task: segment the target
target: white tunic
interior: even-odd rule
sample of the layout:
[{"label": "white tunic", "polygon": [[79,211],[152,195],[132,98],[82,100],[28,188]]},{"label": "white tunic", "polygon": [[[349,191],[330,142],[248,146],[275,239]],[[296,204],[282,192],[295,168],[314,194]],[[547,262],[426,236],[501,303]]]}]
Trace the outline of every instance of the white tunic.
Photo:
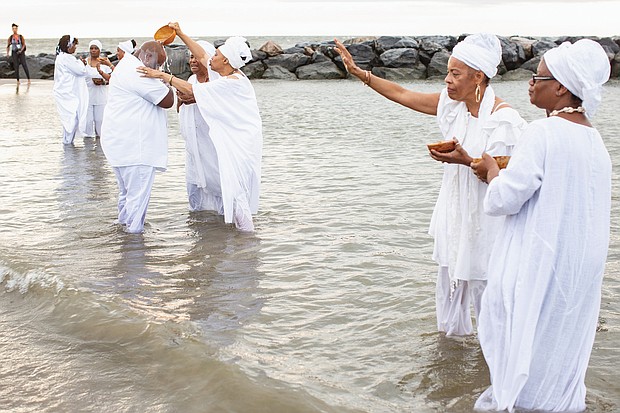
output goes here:
[{"label": "white tunic", "polygon": [[[88,90],[89,96],[89,105],[105,105],[107,102],[108,87],[105,85],[95,85],[92,79],[102,79],[102,76],[98,73],[97,68],[87,65],[86,67],[87,71],[87,75],[85,79]],[[103,72],[109,75],[112,71],[108,66],[102,65],[100,67]]]},{"label": "white tunic", "polygon": [[585,374],[594,339],[600,305],[601,287],[609,241],[611,189],[611,161],[599,134],[595,129],[575,124],[557,116],[533,122],[525,131],[506,170],[491,182],[484,203],[485,212],[496,216],[507,215],[505,223],[496,239],[489,264],[490,277],[483,298],[479,327],[479,339],[490,370],[492,386],[478,400],[475,407],[483,409],[511,410],[515,407],[536,410],[569,412],[585,410]]},{"label": "white tunic", "polygon": [[88,91],[84,79],[87,74],[86,66],[72,54],[61,52],[56,56],[54,72],[54,79],[53,94],[55,99],[58,112],[64,129],[69,132],[74,131],[77,125],[82,134],[86,127],[86,122],[88,103]]},{"label": "white tunic", "polygon": [[169,88],[161,80],[142,77],[136,72],[136,68],[143,65],[141,61],[131,54],[127,54],[118,64],[110,80],[108,99],[103,118],[101,142],[102,148],[110,164],[114,167],[141,165],[151,166],[164,171],[167,166],[167,117],[165,109],[156,105],[169,93]]},{"label": "white tunic", "polygon": [[238,79],[222,78],[205,83],[198,83],[193,86],[193,92],[201,115],[209,128],[208,134],[215,148],[218,164],[220,185],[224,209],[225,222],[233,223],[233,205],[249,205],[250,213],[255,214],[258,210],[261,174],[262,142],[262,124],[254,91],[250,81],[241,73]]},{"label": "white tunic", "polygon": [[[452,164],[445,164],[441,188],[432,217],[429,232],[435,238],[433,258],[439,265],[448,267],[450,279],[454,284],[459,280],[487,280],[487,265],[490,249],[497,230],[503,221],[503,217],[490,217],[483,212],[482,203],[488,185],[476,177],[469,166]],[[471,157],[480,157],[484,151],[492,155],[510,155],[512,150],[526,123],[514,109],[508,108],[499,109],[492,113],[495,102],[495,94],[492,87],[488,86],[480,106],[478,120],[470,115],[464,102],[455,101],[449,98],[445,88],[441,93],[438,108],[437,119],[444,139],[450,140],[455,136]]]}]

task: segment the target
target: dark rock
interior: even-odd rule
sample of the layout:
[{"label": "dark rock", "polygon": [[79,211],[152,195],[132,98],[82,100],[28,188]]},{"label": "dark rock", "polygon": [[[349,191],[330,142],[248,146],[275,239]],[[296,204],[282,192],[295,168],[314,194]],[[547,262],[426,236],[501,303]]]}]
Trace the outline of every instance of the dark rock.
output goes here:
[{"label": "dark rock", "polygon": [[334,64],[342,71],[345,72],[347,72],[346,68],[343,62],[341,57],[339,55],[334,58],[333,59]]},{"label": "dark rock", "polygon": [[533,42],[532,49],[533,56],[541,56],[547,51],[558,46],[555,42],[543,40]]},{"label": "dark rock", "polygon": [[386,79],[393,81],[408,81],[413,80],[426,79],[427,73],[426,66],[419,62],[414,68],[398,68],[376,67],[372,69],[372,73],[377,76]]},{"label": "dark rock", "polygon": [[348,51],[350,52],[356,64],[361,68],[367,70],[374,66],[378,63],[376,54],[371,46],[366,44],[355,44],[346,46]]},{"label": "dark rock", "polygon": [[298,80],[294,73],[292,73],[286,68],[279,66],[269,66],[264,72],[262,76],[263,79],[286,80]]},{"label": "dark rock", "polygon": [[407,48],[399,48],[397,49],[391,49],[381,54],[379,58],[385,67],[396,68],[406,67],[411,68],[415,66],[419,62],[418,53],[417,49]]},{"label": "dark rock", "polygon": [[527,70],[533,73],[537,73],[537,69],[540,62],[542,58],[542,55],[539,55],[523,63],[519,68]]},{"label": "dark rock", "polygon": [[342,79],[347,75],[339,69],[333,62],[329,61],[323,61],[325,62],[315,63],[299,67],[296,72],[298,78],[303,80],[314,79],[320,80],[323,79]]},{"label": "dark rock", "polygon": [[181,46],[175,45],[178,47],[172,47],[166,46],[167,62],[167,68],[170,72],[176,76],[181,76],[182,78],[185,73],[188,78],[191,73],[189,66],[189,60],[188,49],[185,45]]},{"label": "dark rock", "polygon": [[426,52],[422,50],[417,51],[419,55],[419,59],[424,65],[428,66],[432,58],[432,55],[431,55]]},{"label": "dark rock", "polygon": [[431,47],[435,48],[439,45],[439,49],[435,50],[435,52],[443,49],[451,52],[458,42],[456,37],[452,36],[421,36],[417,38],[420,43],[420,48],[424,42],[427,46],[425,47]]},{"label": "dark rock", "polygon": [[293,54],[298,53],[305,54],[305,47],[299,47],[295,46],[285,49],[283,49],[282,52],[284,54]]},{"label": "dark rock", "polygon": [[299,67],[307,64],[311,62],[311,58],[302,53],[295,53],[291,54],[283,54],[268,58],[264,62],[268,67],[275,66],[279,66],[283,67],[287,69],[291,72],[295,72],[295,70]]},{"label": "dark rock", "polygon": [[508,39],[504,37],[499,37],[500,42],[502,47],[502,60],[506,66],[509,71],[517,68],[526,60],[525,53],[522,46],[520,44],[512,42]]},{"label": "dark rock", "polygon": [[432,57],[435,53],[443,51],[448,51],[447,49],[440,44],[427,39],[423,39],[419,42],[419,46],[418,48],[420,52],[420,53],[424,53]]},{"label": "dark rock", "polygon": [[225,43],[225,39],[218,39],[214,41],[213,44],[216,49],[218,48]]},{"label": "dark rock", "polygon": [[402,40],[402,37],[392,36],[381,36],[374,41],[374,47],[378,55],[382,54],[388,50],[395,48],[396,43]]},{"label": "dark rock", "polygon": [[404,37],[396,43],[394,48],[412,48],[416,49],[419,47],[419,43],[414,39],[409,37]]},{"label": "dark rock", "polygon": [[619,78],[620,76],[620,53],[617,53],[611,63],[611,74],[610,78]]},{"label": "dark rock", "polygon": [[323,54],[323,53],[317,51],[312,55],[311,60],[312,63],[320,63],[326,61],[330,61],[331,63],[331,59]]},{"label": "dark rock", "polygon": [[523,49],[525,53],[525,60],[527,60],[531,59],[534,55],[533,56],[532,46],[535,41],[536,43],[536,40],[534,39],[522,37],[511,37],[510,40],[515,43],[519,43]]},{"label": "dark rock", "polygon": [[619,52],[620,52],[620,45],[617,44],[612,38],[608,37],[604,38],[601,38],[598,42],[601,46],[612,52],[614,55]]},{"label": "dark rock", "polygon": [[427,68],[427,77],[433,77],[438,76],[445,77],[447,74],[447,64],[450,57],[450,53],[446,51],[439,51],[434,54]]},{"label": "dark rock", "polygon": [[257,79],[261,78],[266,70],[266,68],[262,61],[255,61],[257,62],[252,62],[248,64],[241,68],[244,74],[250,79]]},{"label": "dark rock", "polygon": [[268,56],[267,53],[266,53],[262,51],[253,49],[254,50],[251,50],[252,55],[252,59],[251,62],[254,62],[263,60],[267,59]]}]

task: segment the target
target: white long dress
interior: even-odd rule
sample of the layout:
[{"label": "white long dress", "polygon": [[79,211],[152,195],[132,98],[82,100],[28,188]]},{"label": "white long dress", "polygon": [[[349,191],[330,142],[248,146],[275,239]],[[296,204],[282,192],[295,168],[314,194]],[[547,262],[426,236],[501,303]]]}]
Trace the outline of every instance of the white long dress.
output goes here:
[{"label": "white long dress", "polygon": [[86,126],[86,121],[88,105],[88,92],[86,84],[84,80],[87,74],[86,66],[74,56],[71,54],[60,52],[56,57],[55,61],[53,94],[55,99],[56,105],[65,134],[65,136],[70,135],[71,142],[63,142],[66,143],[71,143],[76,130],[84,133]]},{"label": "white long dress", "polygon": [[258,211],[260,189],[262,148],[262,124],[254,91],[250,81],[243,74],[239,74],[237,79],[225,77],[205,83],[198,83],[193,86],[193,92],[201,115],[209,129],[208,134],[216,153],[218,173],[217,178],[220,185],[224,219],[226,223],[234,223],[241,231],[250,231],[254,229],[252,215]]},{"label": "white long dress", "polygon": [[[465,335],[474,333],[469,311],[470,297],[478,312],[478,304],[488,275],[487,266],[490,251],[489,247],[503,221],[503,217],[490,217],[484,213],[482,203],[488,186],[476,177],[468,165],[445,164],[441,187],[431,220],[429,232],[434,238],[433,258],[439,265],[437,289],[437,307],[438,329],[450,335]],[[438,108],[437,120],[444,139],[450,140],[455,136],[471,157],[480,157],[483,152],[493,155],[510,155],[526,123],[513,108],[501,108],[493,112],[495,104],[495,94],[492,87],[488,85],[481,102],[478,118],[474,118],[468,111],[465,103],[449,99],[446,88],[441,93]]]},{"label": "white long dress", "polygon": [[[93,81],[93,79],[104,79],[98,72],[96,67],[90,66],[90,57],[88,60],[89,64],[86,66],[87,74],[85,81],[87,86],[89,98],[87,115],[85,131],[84,132],[86,136],[94,137],[95,136],[101,136],[101,127],[104,109],[107,102],[108,86],[106,85],[96,85]],[[110,75],[113,71],[108,66],[102,65],[100,67],[103,72]]]},{"label": "white long dress", "polygon": [[490,277],[483,298],[478,334],[484,355],[489,366],[492,386],[481,395],[476,404],[478,410],[511,410],[516,407],[525,409],[561,412],[577,412],[585,409],[585,375],[594,339],[600,304],[602,281],[609,242],[611,188],[611,161],[599,134],[595,129],[573,123],[557,116],[533,122],[525,131],[506,170],[491,182],[484,203],[485,211],[495,216],[507,216],[501,231],[496,239],[489,264]]}]

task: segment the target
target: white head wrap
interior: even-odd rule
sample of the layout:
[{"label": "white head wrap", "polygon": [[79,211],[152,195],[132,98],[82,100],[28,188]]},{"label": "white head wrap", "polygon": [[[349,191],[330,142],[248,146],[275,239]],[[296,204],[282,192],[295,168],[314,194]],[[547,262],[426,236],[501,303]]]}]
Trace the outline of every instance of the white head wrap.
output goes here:
[{"label": "white head wrap", "polygon": [[[210,57],[211,59],[215,54],[216,49],[215,49],[214,45],[209,42],[202,40],[197,41],[197,42]],[[220,77],[219,73],[216,72],[211,69],[210,65],[211,64],[207,65],[207,69],[209,77],[209,80],[212,81]]]},{"label": "white head wrap", "polygon": [[607,55],[602,47],[597,42],[587,39],[583,39],[574,43],[564,42],[558,47],[547,51],[543,56],[543,60],[553,76],[572,93],[580,99],[588,117],[593,117],[601,102],[603,85],[609,79],[611,67]]},{"label": "white head wrap", "polygon": [[252,56],[250,49],[247,44],[245,38],[238,36],[227,38],[224,44],[219,47],[220,52],[228,59],[230,64],[234,69],[238,69],[242,67],[251,60]]},{"label": "white head wrap", "polygon": [[102,51],[103,47],[102,48],[102,43],[98,40],[93,40],[89,42],[89,48],[94,45],[97,46],[100,51]]},{"label": "white head wrap", "polygon": [[452,56],[474,69],[482,71],[488,78],[493,78],[497,73],[497,66],[501,63],[502,51],[501,44],[497,36],[489,33],[481,33],[468,36],[461,42],[456,45],[452,52]]},{"label": "white head wrap", "polygon": [[117,47],[125,52],[130,54],[134,52],[134,47],[132,42],[130,41],[132,40],[127,40],[129,41],[120,42]]}]

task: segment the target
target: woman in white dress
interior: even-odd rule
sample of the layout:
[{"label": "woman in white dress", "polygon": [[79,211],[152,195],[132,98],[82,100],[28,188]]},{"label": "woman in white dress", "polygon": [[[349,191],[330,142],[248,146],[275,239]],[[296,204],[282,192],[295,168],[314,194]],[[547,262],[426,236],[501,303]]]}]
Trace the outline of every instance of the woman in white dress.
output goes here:
[{"label": "woman in white dress", "polygon": [[87,71],[86,82],[89,94],[89,101],[86,124],[85,137],[101,137],[101,127],[105,105],[107,102],[107,86],[114,67],[107,57],[101,57],[102,43],[98,40],[92,40],[89,44],[89,56],[87,59]]},{"label": "woman in white dress", "polygon": [[438,330],[449,335],[469,335],[474,333],[470,308],[473,304],[477,319],[480,309],[480,301],[488,275],[487,266],[489,251],[497,230],[502,225],[503,217],[490,217],[483,213],[482,202],[488,185],[479,181],[469,167],[473,157],[478,157],[485,151],[494,155],[509,155],[526,123],[517,112],[495,94],[489,82],[497,74],[497,67],[501,61],[501,46],[498,38],[491,34],[482,33],[469,36],[454,47],[445,79],[446,87],[439,93],[423,93],[406,89],[395,83],[381,78],[357,66],[345,46],[336,39],[337,49],[348,71],[378,93],[395,102],[421,113],[436,116],[443,139],[459,141],[452,152],[444,153],[430,150],[431,158],[444,163],[444,174],[439,194],[431,220],[429,232],[435,239],[433,257],[439,266],[436,288],[436,309]]},{"label": "woman in white dress", "polygon": [[489,271],[492,275],[483,297],[479,328],[479,339],[491,374],[491,386],[477,400],[476,409],[483,410],[511,411],[515,408],[531,411],[576,412],[585,410],[585,375],[594,340],[600,306],[602,282],[609,241],[611,190],[611,161],[600,135],[590,122],[601,100],[602,85],[609,79],[610,65],[606,53],[598,43],[585,39],[572,44],[567,42],[545,53],[529,86],[530,102],[548,113],[547,118],[532,122],[524,132],[506,169],[500,172],[494,160],[486,154],[480,163],[471,165],[478,175],[490,182],[484,202],[484,211],[495,216],[507,216],[504,225],[492,248]]},{"label": "woman in white dress", "polygon": [[76,134],[79,130],[83,135],[85,133],[88,105],[88,91],[85,79],[87,75],[86,63],[85,59],[78,59],[74,56],[79,40],[69,35],[64,35],[59,40],[56,52],[57,54],[55,64],[53,93],[63,128],[63,144],[69,145],[73,143]]}]

